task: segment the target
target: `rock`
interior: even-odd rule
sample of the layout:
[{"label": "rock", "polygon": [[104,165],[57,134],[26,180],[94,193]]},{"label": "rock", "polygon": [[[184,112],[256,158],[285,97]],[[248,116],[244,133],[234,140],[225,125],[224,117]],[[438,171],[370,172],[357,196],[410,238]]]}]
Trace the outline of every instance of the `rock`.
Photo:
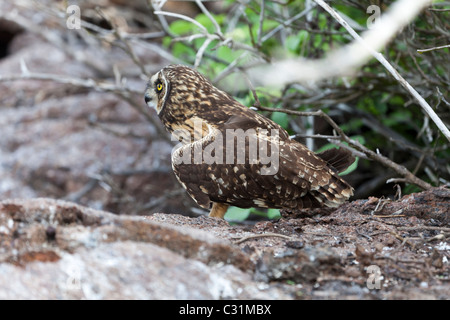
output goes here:
[{"label": "rock", "polygon": [[253,280],[251,275],[254,266],[247,255],[237,247],[204,231],[185,226],[181,227],[152,221],[143,217],[119,216],[106,212],[91,209],[69,202],[41,198],[29,200],[8,200],[0,202],[0,299],[274,299],[290,299],[289,294]]},{"label": "rock", "polygon": [[288,280],[296,282],[315,282],[323,270],[329,273],[333,273],[329,270],[337,270],[341,267],[340,258],[331,248],[325,247],[307,247],[300,251],[289,249],[275,255],[267,251],[257,263],[255,279],[268,282],[274,280]]},{"label": "rock", "polygon": [[[146,107],[142,97],[146,82],[141,76],[142,71],[122,48],[108,44],[93,35],[81,36],[79,30],[66,28],[65,21],[30,3],[18,4],[11,1],[0,1],[0,73],[2,77],[20,77],[25,70],[32,74],[46,74],[50,76],[113,84],[122,83],[132,91],[125,100],[116,94],[59,81],[48,81],[32,79],[23,79],[11,81],[0,81],[0,125],[2,132],[0,143],[0,199],[47,197],[70,200],[94,208],[116,213],[137,214],[147,214],[156,211],[182,213],[195,204],[186,193],[178,193],[181,188],[172,173],[169,155],[173,146],[167,133],[163,131],[154,111]],[[126,31],[132,33],[147,32],[148,28],[133,17],[137,11],[150,24],[149,17],[141,13],[143,7],[147,7],[146,1],[142,0],[138,3],[120,7],[120,16],[127,15]],[[133,50],[137,58],[141,60],[150,74],[168,63],[161,55],[140,45],[133,44]],[[97,4],[79,3],[83,18],[89,18],[91,23],[101,24],[102,17],[96,11]],[[51,0],[41,1],[42,8],[48,7],[65,12],[67,4]],[[107,0],[101,7],[117,17],[117,6]],[[165,196],[165,201],[153,201]]]},{"label": "rock", "polygon": [[375,211],[380,200],[380,199],[373,197],[369,198],[369,200],[363,200],[355,201],[348,205],[361,207],[363,213],[367,214],[386,215],[404,215],[412,217],[416,217],[426,219],[434,219],[443,223],[444,224],[450,224],[450,190],[445,186],[441,187],[433,188],[422,192],[406,195],[397,201],[386,201],[386,203]]},{"label": "rock", "polygon": [[[179,299],[183,298],[196,299],[367,299],[422,297],[448,299],[448,283],[439,280],[449,276],[448,260],[444,257],[448,247],[444,233],[447,227],[425,226],[421,218],[393,217],[385,221],[364,213],[364,202],[345,205],[328,215],[313,219],[282,219],[270,222],[259,222],[252,226],[229,225],[226,221],[205,217],[192,218],[173,214],[154,214],[150,216],[134,216],[118,215],[89,208],[67,201],[38,198],[0,201],[0,299]],[[368,286],[379,278],[373,278],[373,269],[383,276],[375,289]],[[410,292],[402,288],[416,288]],[[421,237],[414,236],[418,231]]]},{"label": "rock", "polygon": [[165,248],[149,243],[122,241],[121,242],[101,243],[91,248],[81,247],[73,253],[62,252],[60,258],[55,261],[37,262],[28,262],[24,268],[19,268],[7,263],[0,263],[0,299],[248,299],[252,298],[269,299],[272,294],[281,298],[287,297],[272,290],[262,292],[252,282],[249,275],[242,272],[230,265],[220,265],[212,267],[195,260],[188,259]]}]

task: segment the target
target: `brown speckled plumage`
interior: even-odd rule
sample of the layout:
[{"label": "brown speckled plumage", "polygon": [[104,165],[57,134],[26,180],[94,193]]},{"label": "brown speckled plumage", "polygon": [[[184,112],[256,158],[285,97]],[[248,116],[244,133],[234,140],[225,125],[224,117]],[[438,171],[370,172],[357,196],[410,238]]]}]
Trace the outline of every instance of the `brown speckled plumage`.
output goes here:
[{"label": "brown speckled plumage", "polygon": [[[290,139],[288,133],[277,124],[258,113],[242,105],[226,93],[216,88],[203,75],[188,67],[177,65],[172,65],[164,68],[151,78],[146,89],[145,98],[147,104],[155,107],[159,117],[169,132],[173,133],[183,129],[195,139],[184,139],[182,145],[172,153],[172,164],[174,172],[180,182],[194,200],[202,207],[211,209],[210,216],[223,217],[229,205],[246,208],[251,207],[296,209],[326,206],[335,207],[347,200],[353,193],[353,189],[337,174],[353,162],[353,158],[349,152],[342,149],[333,149],[320,154],[316,154],[297,141]],[[272,174],[260,174],[268,166],[261,163],[252,163],[249,158],[249,140],[256,138],[268,141],[268,154],[272,151],[278,154],[276,172]],[[245,162],[241,163],[237,157],[239,150],[234,146],[232,161],[225,155],[231,151],[227,149],[226,139],[220,140],[230,132],[238,129],[256,133],[245,140]],[[194,150],[210,150],[215,142],[212,157],[219,161],[211,162],[194,162]],[[190,154],[191,163],[181,162]],[[260,134],[262,129],[268,130],[268,135]],[[272,129],[277,131],[276,137],[270,135]],[[202,128],[195,132],[194,128]],[[201,120],[202,126],[197,125]]]}]

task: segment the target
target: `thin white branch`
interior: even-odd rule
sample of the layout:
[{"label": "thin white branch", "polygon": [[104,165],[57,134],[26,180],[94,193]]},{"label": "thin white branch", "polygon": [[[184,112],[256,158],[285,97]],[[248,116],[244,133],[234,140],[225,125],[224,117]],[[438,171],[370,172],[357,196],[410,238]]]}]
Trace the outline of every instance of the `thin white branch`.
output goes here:
[{"label": "thin white branch", "polygon": [[194,24],[201,29],[206,33],[208,33],[207,29],[201,24],[195,20],[187,16],[180,14],[170,12],[162,11],[154,11],[154,14],[158,15],[162,15],[169,16],[185,20]]},{"label": "thin white branch", "polygon": [[217,22],[200,0],[195,0],[197,5],[198,5],[201,10],[210,20],[213,24],[215,26],[216,32],[219,36],[223,37],[220,26],[219,25]]},{"label": "thin white branch", "polygon": [[293,17],[287,20],[282,24],[278,25],[277,27],[273,29],[264,36],[261,38],[261,42],[265,42],[266,41],[270,38],[276,33],[293,23],[295,21],[299,19],[309,13],[315,6],[316,5],[309,7],[308,7],[304,10]]},{"label": "thin white branch", "polygon": [[417,52],[419,53],[423,53],[427,52],[441,49],[445,48],[449,48],[450,47],[450,43],[449,45],[439,46],[426,49],[418,49]]},{"label": "thin white branch", "polygon": [[25,80],[29,79],[36,80],[53,81],[59,83],[66,84],[70,84],[79,87],[84,87],[93,89],[99,91],[106,92],[110,92],[121,93],[126,95],[131,94],[142,94],[142,91],[135,90],[119,85],[115,85],[111,83],[96,81],[92,79],[85,79],[70,77],[62,75],[55,74],[37,73],[32,73],[28,72],[24,74],[0,75],[0,82],[7,82],[12,81]]},{"label": "thin white branch", "polygon": [[202,59],[203,55],[205,51],[209,45],[214,39],[213,39],[209,37],[207,38],[206,38],[204,42],[197,52],[195,61],[194,66],[196,68],[199,66]]},{"label": "thin white branch", "polygon": [[[196,3],[202,11],[212,22],[215,27],[216,32],[213,34],[209,33],[207,29],[201,24],[197,21],[187,16],[180,14],[158,10],[153,11],[158,17],[165,16],[169,16],[185,20],[192,23],[201,29],[202,34],[205,38],[205,41],[201,47],[197,52],[196,57],[195,66],[198,66],[208,45],[214,40],[220,40],[216,47],[227,46],[232,49],[237,50],[243,50],[248,51],[258,56],[263,56],[263,54],[257,49],[244,43],[242,43],[235,41],[231,38],[225,38],[221,30],[220,26],[215,19],[203,4],[200,0],[195,0]],[[181,39],[191,41],[195,38],[199,38],[199,34],[196,34],[192,36],[182,37],[176,37],[172,35],[175,41]],[[153,4],[154,8],[160,8],[160,7]]]},{"label": "thin white branch", "polygon": [[200,38],[204,38],[205,36],[205,34],[194,34],[192,35],[184,36],[180,37],[176,37],[171,40],[174,41],[184,41],[191,42],[196,39]]},{"label": "thin white branch", "polygon": [[391,65],[378,50],[382,48],[394,37],[396,33],[413,20],[430,2],[429,0],[418,0],[414,1],[400,0],[394,3],[388,12],[384,13],[362,37],[334,10],[322,0],[313,0],[337,20],[350,34],[356,41],[331,53],[328,57],[319,60],[299,59],[286,60],[275,63],[270,66],[257,69],[250,72],[253,82],[267,86],[274,85],[282,85],[293,82],[306,81],[316,81],[332,77],[343,76],[350,74],[366,63],[370,58],[375,57],[407,91],[411,94],[448,140],[450,141],[450,131],[426,101],[420,95]]},{"label": "thin white branch", "polygon": [[[433,121],[446,138],[450,141],[450,131],[426,101],[397,71],[384,57],[381,53],[375,51],[374,47],[379,48],[384,41],[389,41],[390,39],[389,35],[383,34],[379,37],[376,33],[369,34],[366,39],[361,38],[339,15],[338,13],[322,0],[313,0],[317,3],[329,13],[362,45],[386,68],[389,72],[417,101],[422,108]],[[407,4],[411,6],[411,1],[402,0],[395,3],[395,8],[392,8],[393,12],[392,14],[397,13],[401,17],[400,12],[403,12],[401,4]],[[417,15],[423,7],[429,4],[429,0],[422,0],[422,6],[419,5],[421,1],[417,1],[417,5],[413,11]],[[392,21],[384,19],[381,22],[391,25],[392,30],[399,30],[400,25],[395,23],[399,21]],[[375,32],[380,33],[381,29]]]}]

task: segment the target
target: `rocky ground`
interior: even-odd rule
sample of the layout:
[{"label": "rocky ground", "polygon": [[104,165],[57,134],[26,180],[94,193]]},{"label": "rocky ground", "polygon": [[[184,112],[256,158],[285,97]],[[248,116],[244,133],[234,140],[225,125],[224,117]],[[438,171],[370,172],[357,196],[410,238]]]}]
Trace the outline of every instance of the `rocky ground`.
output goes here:
[{"label": "rocky ground", "polygon": [[180,215],[156,213],[149,216],[125,216],[92,209],[68,202],[43,198],[23,200],[3,200],[0,204],[0,299],[272,299],[448,299],[450,292],[449,246],[448,241],[450,192],[445,189],[435,189],[428,192],[406,196],[398,201],[385,203],[380,209],[380,199],[361,200],[349,203],[332,212],[316,212],[313,217],[283,218],[277,221],[263,221],[250,226],[230,225],[227,221],[206,217],[192,218]]},{"label": "rocky ground", "polygon": [[[126,99],[113,92],[105,92],[67,82],[26,79],[0,82],[0,299],[30,298],[51,299],[413,299],[450,299],[449,234],[450,193],[447,189],[439,188],[393,200],[374,198],[352,201],[333,212],[319,210],[284,214],[280,220],[231,225],[226,221],[194,216],[202,213],[176,182],[170,167],[169,156],[173,145],[168,136],[162,133],[154,113],[145,108],[142,94],[146,80],[139,77],[140,71],[123,49],[105,42],[85,41],[87,36],[60,26],[56,20],[35,9],[19,8],[11,0],[0,3],[0,77],[38,73],[82,79],[94,78],[101,83],[116,83],[118,75],[133,92]],[[168,62],[161,53],[137,46],[133,50],[151,74]]]}]

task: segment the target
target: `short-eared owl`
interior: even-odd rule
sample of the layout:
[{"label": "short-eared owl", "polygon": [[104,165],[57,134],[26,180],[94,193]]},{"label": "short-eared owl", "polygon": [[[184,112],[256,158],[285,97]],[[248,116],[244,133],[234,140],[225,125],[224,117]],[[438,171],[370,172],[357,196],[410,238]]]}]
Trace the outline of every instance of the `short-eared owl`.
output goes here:
[{"label": "short-eared owl", "polygon": [[279,125],[253,110],[242,105],[228,94],[214,87],[209,80],[192,68],[179,65],[171,65],[162,69],[149,80],[145,93],[145,102],[154,108],[165,127],[181,142],[172,154],[172,167],[177,178],[193,199],[202,207],[211,209],[210,216],[223,218],[229,205],[245,208],[250,207],[296,209],[320,207],[337,207],[349,198],[353,193],[353,189],[337,174],[349,166],[354,160],[350,153],[344,149],[333,149],[316,154],[300,143],[290,138],[288,133]]}]

